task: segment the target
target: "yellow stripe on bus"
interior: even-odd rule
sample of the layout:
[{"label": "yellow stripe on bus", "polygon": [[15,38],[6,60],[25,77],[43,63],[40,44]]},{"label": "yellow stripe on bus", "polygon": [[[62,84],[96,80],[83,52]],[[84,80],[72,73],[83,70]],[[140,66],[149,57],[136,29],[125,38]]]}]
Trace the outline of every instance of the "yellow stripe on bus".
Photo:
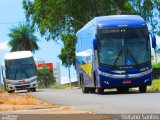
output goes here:
[{"label": "yellow stripe on bus", "polygon": [[85,72],[88,76],[89,74],[89,77],[92,77],[92,63],[88,64],[81,65],[81,67]]}]

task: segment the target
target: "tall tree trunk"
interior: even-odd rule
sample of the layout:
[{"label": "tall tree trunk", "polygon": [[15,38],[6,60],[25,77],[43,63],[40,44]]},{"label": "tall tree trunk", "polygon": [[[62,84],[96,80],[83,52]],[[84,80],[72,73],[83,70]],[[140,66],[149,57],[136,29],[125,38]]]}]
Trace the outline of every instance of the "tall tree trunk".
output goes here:
[{"label": "tall tree trunk", "polygon": [[156,48],[154,48],[155,57],[155,61],[157,65],[157,55]]}]

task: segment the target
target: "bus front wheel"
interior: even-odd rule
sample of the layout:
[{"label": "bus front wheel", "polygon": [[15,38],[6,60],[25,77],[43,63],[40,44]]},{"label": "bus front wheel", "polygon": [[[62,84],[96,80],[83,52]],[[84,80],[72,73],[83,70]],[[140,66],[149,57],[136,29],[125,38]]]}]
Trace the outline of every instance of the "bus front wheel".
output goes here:
[{"label": "bus front wheel", "polygon": [[6,91],[9,93],[12,93],[16,90],[8,90],[10,91]]},{"label": "bus front wheel", "polygon": [[104,93],[104,89],[102,88],[96,88],[97,92],[97,94],[103,94]]},{"label": "bus front wheel", "polygon": [[31,88],[31,90],[32,92],[36,92],[36,88]]},{"label": "bus front wheel", "polygon": [[146,93],[147,87],[148,86],[140,86],[139,89],[140,93]]}]

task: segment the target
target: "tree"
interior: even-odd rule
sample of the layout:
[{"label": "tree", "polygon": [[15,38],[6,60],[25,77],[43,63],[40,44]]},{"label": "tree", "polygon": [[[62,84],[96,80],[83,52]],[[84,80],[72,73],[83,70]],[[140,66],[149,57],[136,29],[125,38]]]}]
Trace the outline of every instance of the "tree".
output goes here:
[{"label": "tree", "polygon": [[68,67],[68,71],[70,84],[71,85],[70,70],[71,65],[75,65],[75,36],[76,38],[75,34],[62,34],[61,37],[62,43],[63,41],[64,46],[65,47],[61,48],[61,54],[58,55],[58,56],[61,60],[62,61],[62,65],[65,65],[63,66]]},{"label": "tree", "polygon": [[73,18],[74,19],[70,19],[72,23],[72,27],[75,31],[76,32],[78,30],[90,20],[96,16],[109,15],[113,14],[117,14],[119,10],[127,12],[126,13],[126,14],[131,12],[132,7],[129,4],[129,0],[34,0],[34,3],[29,0],[23,0],[23,7],[25,10],[27,20],[32,22],[32,25],[38,27],[39,30],[42,36],[45,36],[47,40],[53,39],[54,40],[60,36],[60,34],[66,31],[67,22],[69,18]]},{"label": "tree", "polygon": [[61,37],[62,43],[63,41],[64,46],[61,50],[61,54],[58,55],[58,57],[62,60],[62,64],[66,67],[73,65],[75,65],[75,34],[62,34]]},{"label": "tree", "polygon": [[12,39],[9,41],[9,46],[11,47],[11,51],[22,51],[26,50],[34,52],[36,52],[34,51],[39,49],[39,48],[37,44],[38,39],[37,38],[34,34],[35,30],[28,24],[20,24],[19,26],[15,27],[13,27],[10,31],[9,37]]},{"label": "tree", "polygon": [[42,68],[38,69],[38,79],[37,77],[38,85],[41,87],[48,87],[50,85],[55,83],[54,77],[53,74],[53,70],[52,70],[48,67],[44,65]]},{"label": "tree", "polygon": [[160,14],[159,12],[160,8],[160,1],[158,0],[131,0],[131,3],[134,9],[134,14],[137,14],[143,17],[147,23],[151,25],[151,31],[156,34],[158,33],[158,27],[157,27],[159,19],[158,18]]},{"label": "tree", "polygon": [[[148,24],[150,24],[151,28],[151,30],[149,30],[155,34],[159,35],[160,33],[158,31],[158,24],[160,13],[160,1],[158,0],[138,0],[134,1],[136,0],[131,0],[132,5],[133,5],[136,12],[134,13],[138,14],[143,17]],[[154,48],[155,58],[157,64],[157,51],[156,49],[158,48]]]},{"label": "tree", "polygon": [[[117,14],[128,14],[132,12],[133,10],[132,6],[129,4],[129,0],[34,0],[34,3],[29,0],[23,0],[23,7],[25,11],[26,17],[29,22],[31,22],[34,27],[38,28],[38,29],[43,37],[44,36],[47,40],[51,40],[58,41],[61,36],[61,34],[68,34],[63,38],[62,36],[63,42],[68,40],[67,36],[69,37],[68,33],[69,34],[74,34],[83,26],[90,20],[96,16],[108,15]],[[68,62],[64,59],[66,59],[66,54],[64,58],[65,51],[69,51],[67,47],[63,47],[61,51],[62,52],[59,57],[62,61],[63,65],[68,65]],[[71,43],[70,51],[75,52],[75,45],[76,44]],[[74,66],[75,62],[73,59],[69,57],[69,58]],[[74,43],[75,43],[75,37],[73,37],[74,39]],[[72,57],[75,58],[74,54]],[[71,64],[70,62],[69,65]]]}]

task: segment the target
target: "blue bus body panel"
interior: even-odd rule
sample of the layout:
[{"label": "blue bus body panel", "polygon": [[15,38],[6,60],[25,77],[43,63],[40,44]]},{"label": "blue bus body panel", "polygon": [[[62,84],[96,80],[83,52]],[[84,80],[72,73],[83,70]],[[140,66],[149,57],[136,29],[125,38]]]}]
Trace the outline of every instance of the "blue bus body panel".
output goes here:
[{"label": "blue bus body panel", "polygon": [[143,18],[139,16],[135,15],[109,15],[111,16],[106,16],[96,17],[89,22],[81,29],[77,32],[77,36],[79,36],[79,33],[81,33],[85,31],[91,26],[97,26],[93,28],[96,29],[93,31],[96,31],[97,28],[109,28],[107,29],[111,28],[126,27],[139,27],[146,26],[146,24]]},{"label": "blue bus body panel", "polygon": [[117,15],[115,16],[111,16],[101,17],[97,17],[96,19],[97,23],[97,27],[100,28],[111,28],[126,27],[134,27],[141,26],[145,26],[146,24],[142,17],[135,15],[129,15],[131,16],[125,15]]}]

